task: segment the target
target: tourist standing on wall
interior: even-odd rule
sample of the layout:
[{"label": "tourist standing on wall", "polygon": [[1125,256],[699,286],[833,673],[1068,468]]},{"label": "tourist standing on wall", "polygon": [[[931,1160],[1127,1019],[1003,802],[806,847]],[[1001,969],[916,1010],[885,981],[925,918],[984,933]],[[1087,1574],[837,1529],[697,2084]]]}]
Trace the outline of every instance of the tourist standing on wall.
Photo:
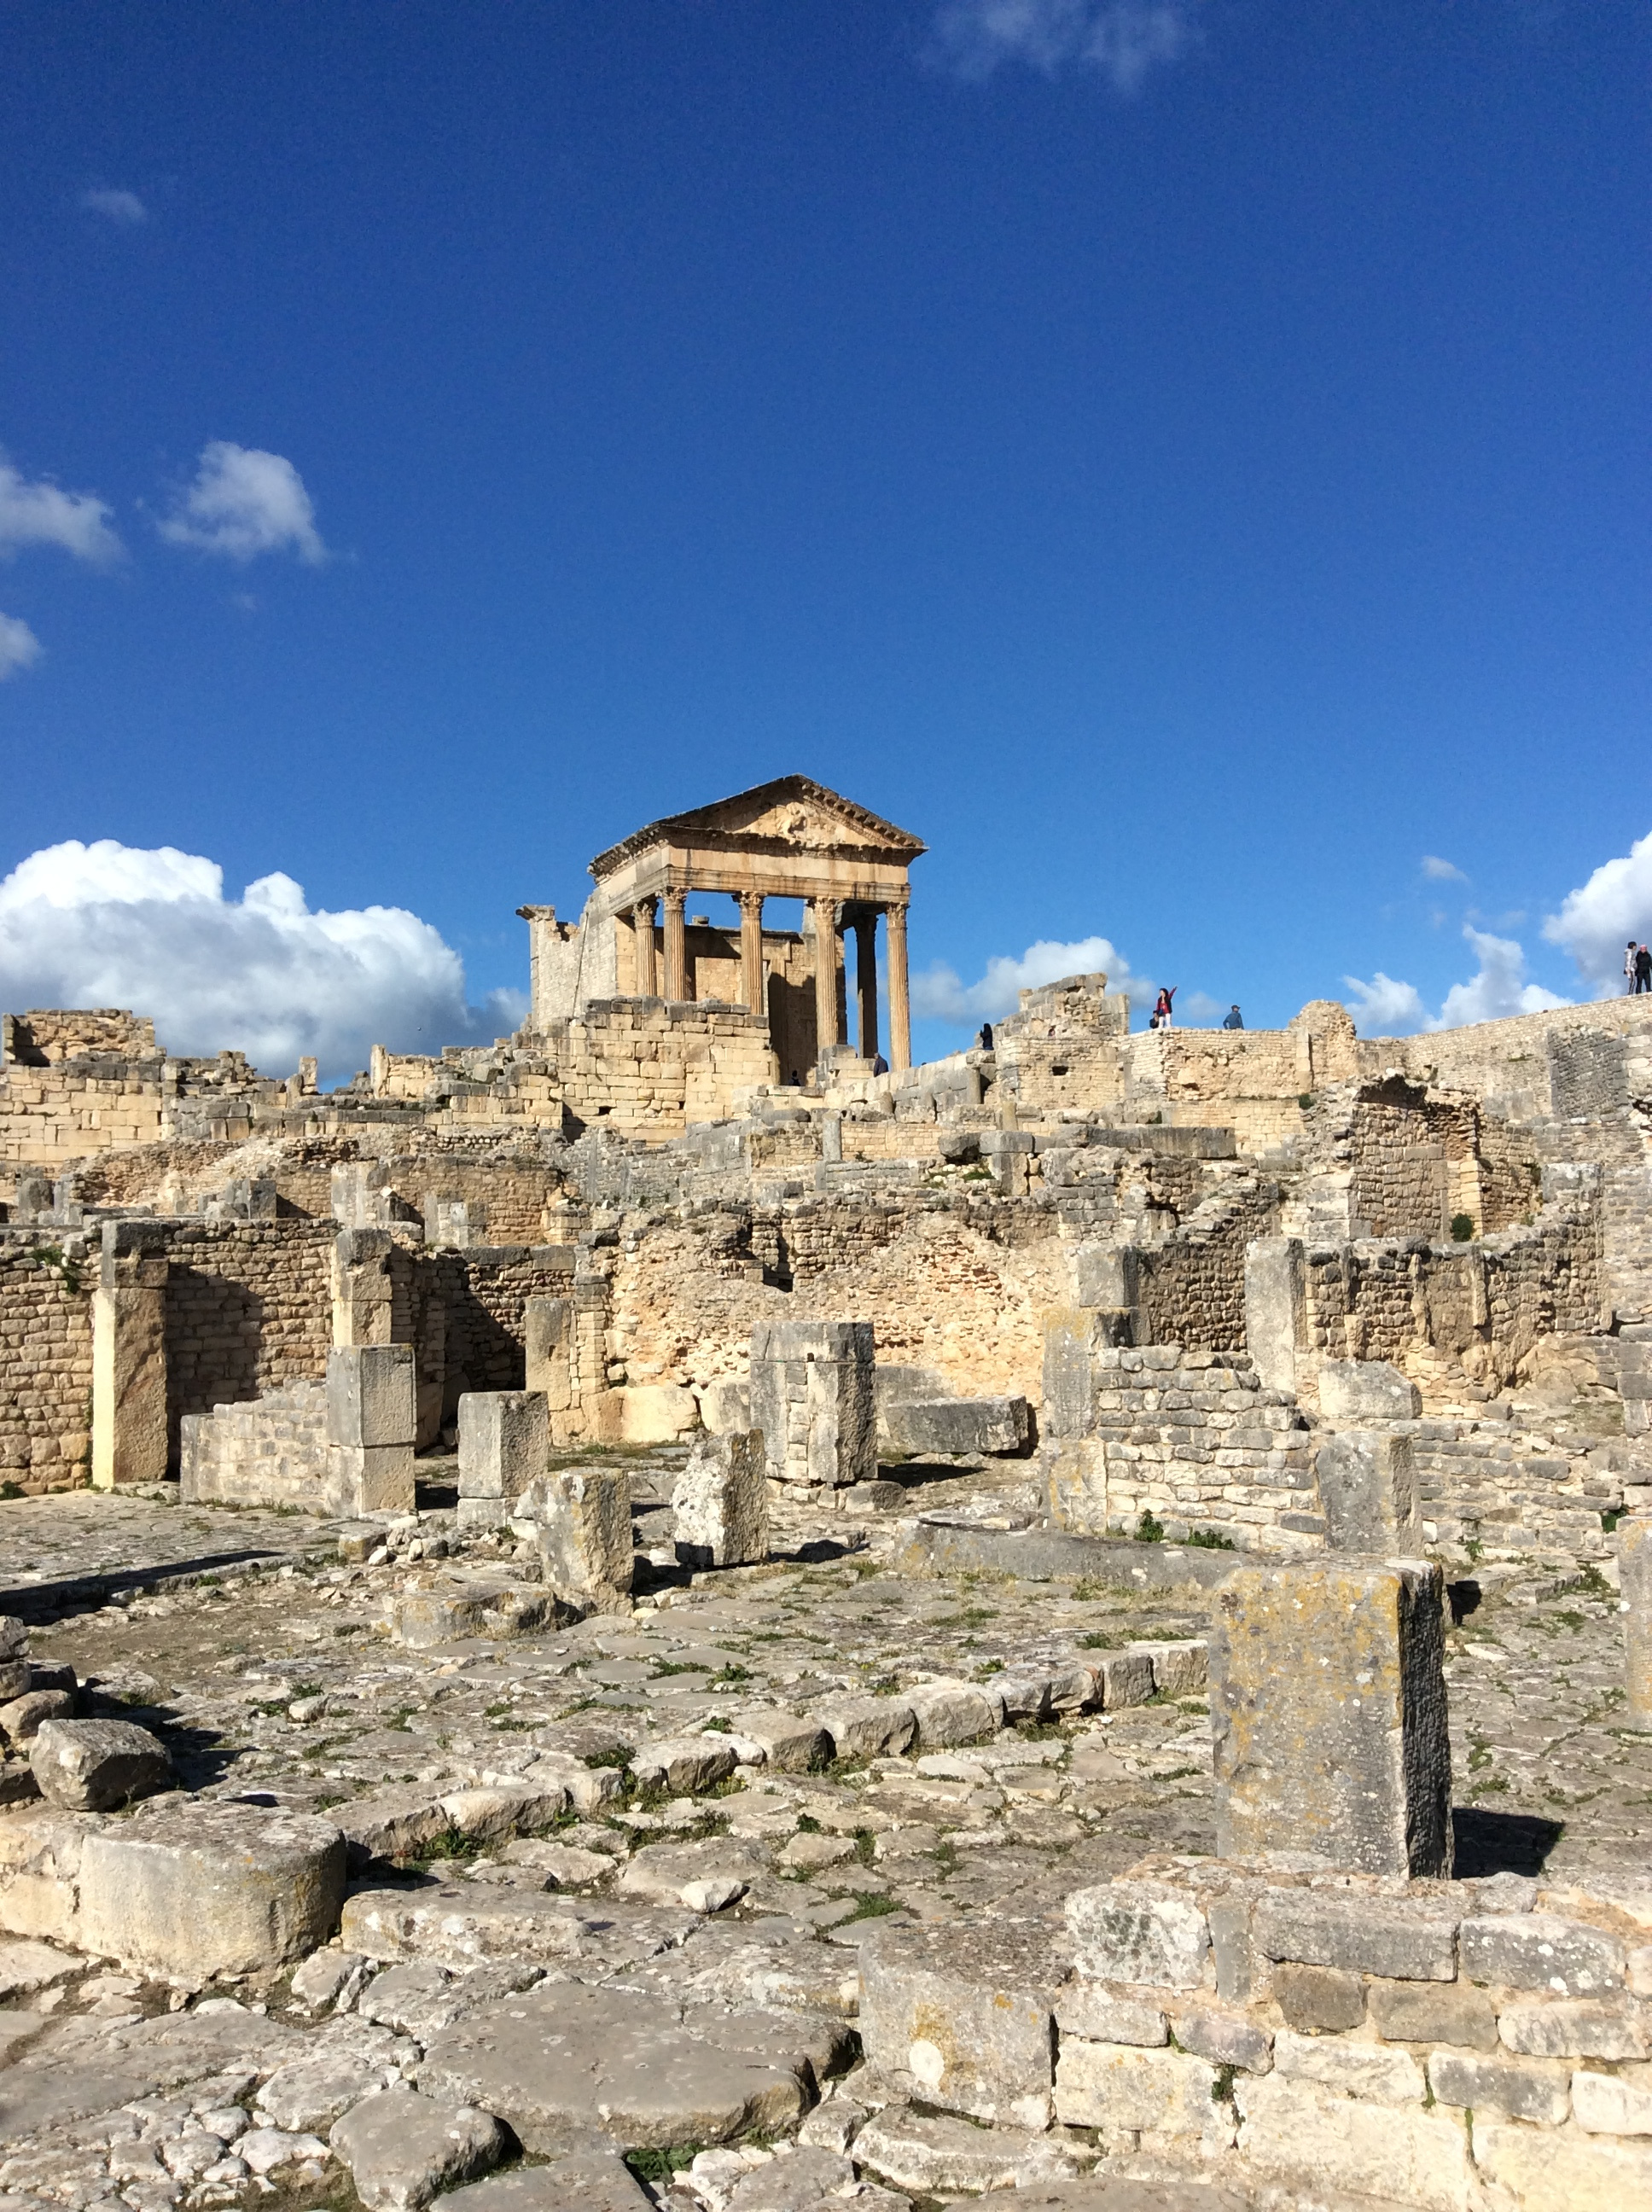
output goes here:
[{"label": "tourist standing on wall", "polygon": [[1631,939],[1628,941],[1624,966],[1627,994],[1634,994],[1637,986],[1637,957],[1638,948],[1635,940]]},{"label": "tourist standing on wall", "polygon": [[1635,957],[1634,993],[1637,994],[1652,991],[1652,947],[1643,942],[1637,948]]},{"label": "tourist standing on wall", "polygon": [[1172,1001],[1179,987],[1161,987],[1150,1021],[1150,1029],[1168,1029],[1173,1025]]},{"label": "tourist standing on wall", "polygon": [[1232,1031],[1243,1030],[1244,1025],[1239,1005],[1236,1003],[1232,1005],[1222,1025],[1224,1030]]}]

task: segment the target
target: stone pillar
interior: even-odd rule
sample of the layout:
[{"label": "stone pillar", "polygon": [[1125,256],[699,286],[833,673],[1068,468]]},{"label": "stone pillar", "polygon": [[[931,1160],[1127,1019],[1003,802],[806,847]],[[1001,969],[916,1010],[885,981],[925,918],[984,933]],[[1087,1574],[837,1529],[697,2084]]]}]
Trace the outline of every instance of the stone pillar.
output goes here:
[{"label": "stone pillar", "polygon": [[750,1360],[751,1422],[762,1431],[768,1478],[805,1490],[833,1489],[877,1479],[873,1328],[870,1322],[763,1322],[753,1332]]},{"label": "stone pillar", "polygon": [[693,1569],[756,1564],[767,1559],[768,1546],[768,1492],[763,1432],[754,1428],[737,1432],[697,1438],[673,1490],[674,1540],[677,1560]]},{"label": "stone pillar", "polygon": [[92,1482],[99,1489],[165,1480],[168,1466],[168,1419],[165,1310],[168,1263],[164,1258],[119,1255],[110,1225],[106,1234],[92,1304],[93,1342]]},{"label": "stone pillar", "polygon": [[1636,1513],[1620,1521],[1617,1528],[1626,1659],[1626,1713],[1631,1725],[1643,1729],[1652,1728],[1652,1514]]},{"label": "stone pillar", "polygon": [[877,915],[868,914],[856,916],[853,925],[856,940],[856,977],[858,1007],[858,1049],[861,1058],[870,1060],[878,1056],[879,1048],[876,944]]},{"label": "stone pillar", "polygon": [[893,1072],[900,1073],[911,1067],[911,1051],[907,940],[907,908],[903,906],[891,906],[885,910],[889,983],[890,1047],[889,1057]]},{"label": "stone pillar", "polygon": [[651,998],[658,994],[654,936],[657,901],[652,896],[640,900],[631,910],[634,942],[634,992],[638,997]]},{"label": "stone pillar", "polygon": [[838,1029],[836,904],[834,900],[818,897],[810,901],[815,930],[815,981],[817,1060],[823,1063],[829,1051],[840,1042]]},{"label": "stone pillar", "polygon": [[1039,1419],[1041,1472],[1047,1512],[1055,1527],[1079,1533],[1105,1534],[1108,1530],[1105,1444],[1093,1434],[1096,1411],[1096,1349],[1104,1340],[1102,1316],[1087,1306],[1048,1309],[1043,1316],[1042,1388]]},{"label": "stone pillar", "polygon": [[327,1372],[328,1510],[352,1516],[412,1511],[416,1503],[414,1466],[416,1401],[413,1346],[391,1344],[368,1346],[335,1347],[329,1356]]},{"label": "stone pillar", "polygon": [[1284,1237],[1253,1239],[1246,1247],[1244,1283],[1246,1348],[1265,1389],[1293,1393],[1297,1388],[1297,1359],[1308,1347],[1305,1247],[1300,1240]]},{"label": "stone pillar", "polygon": [[546,1473],[550,1446],[548,1408],[544,1394],[531,1389],[517,1392],[465,1393],[458,1403],[459,1516],[461,1522],[502,1521],[524,1491]]},{"label": "stone pillar", "polygon": [[331,1170],[330,1207],[333,1218],[342,1228],[363,1229],[387,1226],[392,1219],[391,1194],[386,1183],[387,1169],[383,1160],[344,1164]]},{"label": "stone pillar", "polygon": [[1209,1651],[1218,1854],[1231,1859],[1281,1851],[1316,1853],[1338,1868],[1411,1878],[1448,1878],[1452,1871],[1451,1769],[1444,1677],[1442,1569],[1433,1563],[1394,1560],[1237,1568],[1216,1590]]},{"label": "stone pillar", "polygon": [[741,1000],[753,1014],[761,1016],[766,1012],[766,1001],[762,938],[763,893],[744,890],[738,895],[741,919]]},{"label": "stone pillar", "polygon": [[393,1241],[389,1231],[381,1229],[344,1229],[335,1240],[332,1259],[332,1343],[338,1346],[389,1345],[393,1336],[391,1265]]},{"label": "stone pillar", "polygon": [[544,1395],[550,1413],[567,1413],[573,1403],[570,1349],[572,1302],[565,1297],[532,1297],[524,1302],[525,1379],[526,1390]]},{"label": "stone pillar", "polygon": [[664,997],[669,1001],[683,1002],[689,997],[684,931],[684,908],[687,894],[686,889],[668,888],[665,894],[665,920],[664,936],[665,972]]}]

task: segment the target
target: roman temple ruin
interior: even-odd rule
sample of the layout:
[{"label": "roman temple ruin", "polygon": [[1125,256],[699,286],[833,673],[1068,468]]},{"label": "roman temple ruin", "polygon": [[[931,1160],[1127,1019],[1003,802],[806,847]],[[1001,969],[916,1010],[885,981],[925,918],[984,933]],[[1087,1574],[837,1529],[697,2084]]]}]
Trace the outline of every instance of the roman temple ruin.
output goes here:
[{"label": "roman temple ruin", "polygon": [[170,1054],[140,1008],[9,1012],[0,1060],[0,2212],[254,2205],[401,2212],[925,2212],[1006,2191],[1042,2212],[1619,2212],[1652,2198],[1652,1000],[1625,997],[1414,1037],[1364,1039],[1340,1004],[1313,1001],[1281,1030],[1141,1030],[1102,974],[1030,989],[981,1046],[913,1065],[906,934],[918,837],[794,775],[647,825],[598,854],[578,921],[529,902],[530,1014],[490,1048],[374,1054],[347,1085]]}]

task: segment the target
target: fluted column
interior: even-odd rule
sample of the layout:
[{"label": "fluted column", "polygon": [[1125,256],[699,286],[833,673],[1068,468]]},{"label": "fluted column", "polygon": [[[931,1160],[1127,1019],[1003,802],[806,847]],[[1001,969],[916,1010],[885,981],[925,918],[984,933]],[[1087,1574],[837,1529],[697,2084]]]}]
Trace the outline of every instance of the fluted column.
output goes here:
[{"label": "fluted column", "polygon": [[894,1072],[904,1071],[911,1066],[911,1051],[907,940],[907,908],[903,906],[891,906],[885,910],[889,981],[890,1038],[890,1062]]},{"label": "fluted column", "polygon": [[765,895],[750,890],[738,894],[741,918],[741,1000],[753,1014],[762,1015],[766,1011],[762,947],[762,912]]},{"label": "fluted column", "polygon": [[634,943],[634,989],[636,995],[647,999],[658,995],[654,933],[656,922],[657,901],[653,896],[638,901],[631,911]]},{"label": "fluted column", "polygon": [[665,977],[664,995],[667,1000],[682,1001],[688,998],[684,919],[687,889],[668,888],[665,894]]},{"label": "fluted column", "polygon": [[858,1047],[860,1056],[870,1061],[878,1055],[878,1019],[876,950],[877,914],[867,913],[856,916],[853,924],[856,939],[856,976],[858,1006]]},{"label": "fluted column", "polygon": [[836,903],[829,898],[815,898],[810,902],[815,927],[815,963],[817,1055],[820,1060],[840,1042],[838,1028]]}]

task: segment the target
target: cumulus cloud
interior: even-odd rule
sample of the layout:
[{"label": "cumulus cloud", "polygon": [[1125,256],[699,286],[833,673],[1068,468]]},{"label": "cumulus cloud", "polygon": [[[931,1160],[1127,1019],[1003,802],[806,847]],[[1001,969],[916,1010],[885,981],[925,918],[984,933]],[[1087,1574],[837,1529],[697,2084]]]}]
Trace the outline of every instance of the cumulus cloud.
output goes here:
[{"label": "cumulus cloud", "polygon": [[282,455],[215,440],[203,447],[195,477],[157,527],[164,538],[245,563],[261,554],[292,550],[306,562],[318,566],[329,557],[316,527],[313,504],[296,468]]},{"label": "cumulus cloud", "polygon": [[110,524],[110,509],[104,501],[90,494],[66,493],[47,478],[28,481],[0,453],[0,554],[8,555],[31,545],[54,546],[95,566],[106,566],[119,557],[124,549]]},{"label": "cumulus cloud", "polygon": [[1420,865],[1424,877],[1430,881],[1467,883],[1469,878],[1460,868],[1448,860],[1436,855],[1426,854],[1423,858]]},{"label": "cumulus cloud", "polygon": [[1137,1003],[1151,1003],[1157,988],[1133,975],[1126,959],[1107,938],[1097,936],[1074,942],[1041,940],[1029,946],[1018,958],[998,955],[988,961],[983,977],[968,987],[952,967],[939,962],[911,980],[912,1008],[917,1015],[963,1028],[1015,1013],[1020,993],[1073,975],[1105,972],[1112,990],[1127,991]]},{"label": "cumulus cloud", "polygon": [[374,1042],[404,1051],[437,1052],[444,1044],[486,1042],[516,1027],[526,1011],[520,994],[495,991],[479,1007],[467,1004],[462,960],[433,927],[399,907],[312,912],[299,884],[279,872],[250,884],[239,899],[225,897],[222,869],[211,860],[168,847],[144,850],[106,838],[87,843],[73,840],[33,852],[0,882],[0,1006],[125,1006],[155,1018],[158,1039],[183,1055],[240,1048],[264,1073],[288,1073],[301,1055],[316,1055],[329,1082],[363,1067]]},{"label": "cumulus cloud", "polygon": [[934,18],[930,49],[932,59],[967,80],[983,81],[1005,62],[1017,62],[1051,76],[1070,63],[1098,69],[1121,94],[1133,94],[1153,67],[1175,60],[1188,50],[1199,35],[1196,0],[944,0]]},{"label": "cumulus cloud", "polygon": [[1480,963],[1474,977],[1450,988],[1438,1013],[1430,1015],[1415,987],[1378,972],[1368,981],[1347,975],[1343,979],[1349,994],[1346,1002],[1361,1033],[1369,1036],[1432,1032],[1564,1006],[1571,1002],[1526,979],[1526,955],[1518,941],[1482,932],[1467,924],[1462,933]]},{"label": "cumulus cloud", "polygon": [[38,640],[27,623],[20,619],[0,614],[0,681],[3,681],[19,671],[30,665],[39,658],[42,649]]},{"label": "cumulus cloud", "polygon": [[1628,855],[1612,859],[1595,869],[1585,884],[1568,894],[1558,912],[1544,921],[1542,935],[1570,953],[1598,998],[1623,990],[1623,961],[1627,939],[1652,940],[1652,833],[1633,844]]},{"label": "cumulus cloud", "polygon": [[102,216],[122,228],[140,226],[149,220],[149,210],[138,196],[129,190],[92,188],[81,194],[80,204],[82,209]]}]

